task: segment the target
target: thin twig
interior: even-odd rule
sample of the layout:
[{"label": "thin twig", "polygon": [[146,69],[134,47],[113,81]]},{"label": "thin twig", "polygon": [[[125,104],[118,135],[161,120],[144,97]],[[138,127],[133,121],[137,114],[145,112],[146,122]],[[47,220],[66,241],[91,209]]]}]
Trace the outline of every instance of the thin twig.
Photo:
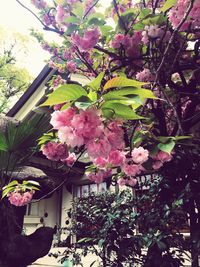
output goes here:
[{"label": "thin twig", "polygon": [[84,13],[83,19],[83,21],[90,12],[97,4],[99,1],[100,0],[97,0],[88,10],[85,14]]},{"label": "thin twig", "polygon": [[126,33],[127,32],[128,32],[129,29],[127,27],[124,21],[120,15],[119,12],[118,5],[116,1],[117,0],[113,0],[114,7],[120,22],[121,22],[122,25]]},{"label": "thin twig", "polygon": [[64,33],[63,31],[58,31],[60,30],[49,27],[46,25],[44,23],[34,12],[18,0],[16,0],[20,5],[31,13],[43,26],[44,27],[43,29],[47,31],[51,31],[57,33],[61,35],[65,34]]}]

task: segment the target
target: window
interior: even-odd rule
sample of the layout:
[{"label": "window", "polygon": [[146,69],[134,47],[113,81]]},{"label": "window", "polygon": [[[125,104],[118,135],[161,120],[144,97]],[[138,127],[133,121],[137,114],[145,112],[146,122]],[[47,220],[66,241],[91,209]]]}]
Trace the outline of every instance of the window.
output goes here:
[{"label": "window", "polygon": [[34,202],[36,203],[29,203],[27,206],[26,212],[26,216],[39,216],[39,202]]},{"label": "window", "polygon": [[92,193],[102,193],[106,191],[107,189],[106,183],[104,182],[105,183],[97,184],[88,184],[84,185],[74,186],[73,192],[73,196],[76,197],[83,197],[91,194]]}]

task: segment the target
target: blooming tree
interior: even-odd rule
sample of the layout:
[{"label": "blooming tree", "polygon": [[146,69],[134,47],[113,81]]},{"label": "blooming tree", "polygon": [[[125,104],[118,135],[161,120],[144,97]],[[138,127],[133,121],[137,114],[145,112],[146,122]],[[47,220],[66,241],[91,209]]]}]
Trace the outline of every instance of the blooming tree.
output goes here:
[{"label": "blooming tree", "polygon": [[[51,160],[62,162],[71,168],[76,160],[85,157],[92,164],[85,170],[89,180],[99,183],[107,180],[111,180],[119,185],[138,186],[138,177],[154,173],[158,173],[162,176],[161,183],[174,192],[173,198],[169,200],[171,204],[178,200],[181,207],[187,211],[190,222],[190,228],[191,236],[199,237],[199,217],[200,211],[199,184],[199,123],[200,113],[199,84],[199,51],[200,43],[199,38],[200,22],[199,18],[200,4],[199,0],[134,1],[126,0],[121,1],[113,0],[107,9],[103,8],[100,0],[93,1],[68,0],[45,1],[31,0],[32,4],[38,9],[38,14],[34,13],[18,0],[17,1],[31,12],[42,24],[45,30],[57,33],[63,40],[63,44],[50,43],[45,40],[44,36],[35,31],[32,32],[45,50],[49,51],[52,56],[49,65],[60,72],[59,76],[52,81],[52,93],[48,95],[47,100],[41,105],[53,107],[54,111],[51,116],[52,131],[47,133],[40,141],[41,149],[44,155]],[[191,245],[193,267],[198,265],[198,254],[199,244],[196,240]],[[84,84],[73,82],[73,78],[78,74],[88,79],[88,83]],[[63,79],[66,73],[72,78],[67,80]]]}]

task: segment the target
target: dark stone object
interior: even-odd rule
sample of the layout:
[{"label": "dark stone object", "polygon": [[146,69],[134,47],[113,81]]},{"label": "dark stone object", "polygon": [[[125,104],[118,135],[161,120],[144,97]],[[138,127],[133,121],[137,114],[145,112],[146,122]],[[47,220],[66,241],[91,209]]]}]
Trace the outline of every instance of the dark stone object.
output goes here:
[{"label": "dark stone object", "polygon": [[39,227],[33,234],[26,236],[25,236],[18,234],[14,235],[12,241],[7,243],[5,243],[5,245],[0,253],[0,267],[24,267],[32,263],[38,259],[48,254],[49,250],[50,250],[53,238],[54,232],[55,234],[55,229],[50,227]]}]

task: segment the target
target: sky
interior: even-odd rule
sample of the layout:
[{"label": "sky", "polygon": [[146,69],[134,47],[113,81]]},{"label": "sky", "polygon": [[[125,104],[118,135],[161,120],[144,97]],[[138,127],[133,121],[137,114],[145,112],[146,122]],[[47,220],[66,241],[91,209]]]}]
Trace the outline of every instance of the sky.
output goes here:
[{"label": "sky", "polygon": [[[42,32],[42,27],[38,21],[27,11],[23,8],[14,0],[5,0],[7,1],[2,1],[1,5],[0,14],[0,27],[4,29],[8,33],[12,32],[12,31],[20,33],[27,36],[31,39],[28,44],[28,50],[27,55],[23,57],[21,56],[18,64],[23,67],[26,67],[32,76],[36,77],[44,66],[45,64],[44,60],[46,60],[49,58],[49,54],[44,51],[37,42],[34,38],[30,37],[30,33],[29,28],[36,28]],[[24,3],[30,0],[23,0]]]},{"label": "sky", "polygon": [[[30,28],[34,28],[39,30],[39,31],[44,33],[42,26],[38,20],[26,10],[18,4],[16,0],[5,0],[1,2],[0,17],[0,28],[3,28],[7,32],[12,32],[12,31],[20,33],[27,36],[30,40],[28,44],[28,52],[26,56],[22,55],[18,58],[18,62],[19,66],[27,68],[30,73],[33,77],[33,78],[37,76],[45,64],[44,60],[48,60],[49,54],[43,50],[35,39],[30,36]],[[55,33],[50,32],[45,34],[45,38],[51,40],[56,38]],[[30,5],[30,0],[19,0],[26,5],[27,5],[33,9],[33,5]],[[110,1],[111,0],[100,0],[103,6],[108,6]]]}]

